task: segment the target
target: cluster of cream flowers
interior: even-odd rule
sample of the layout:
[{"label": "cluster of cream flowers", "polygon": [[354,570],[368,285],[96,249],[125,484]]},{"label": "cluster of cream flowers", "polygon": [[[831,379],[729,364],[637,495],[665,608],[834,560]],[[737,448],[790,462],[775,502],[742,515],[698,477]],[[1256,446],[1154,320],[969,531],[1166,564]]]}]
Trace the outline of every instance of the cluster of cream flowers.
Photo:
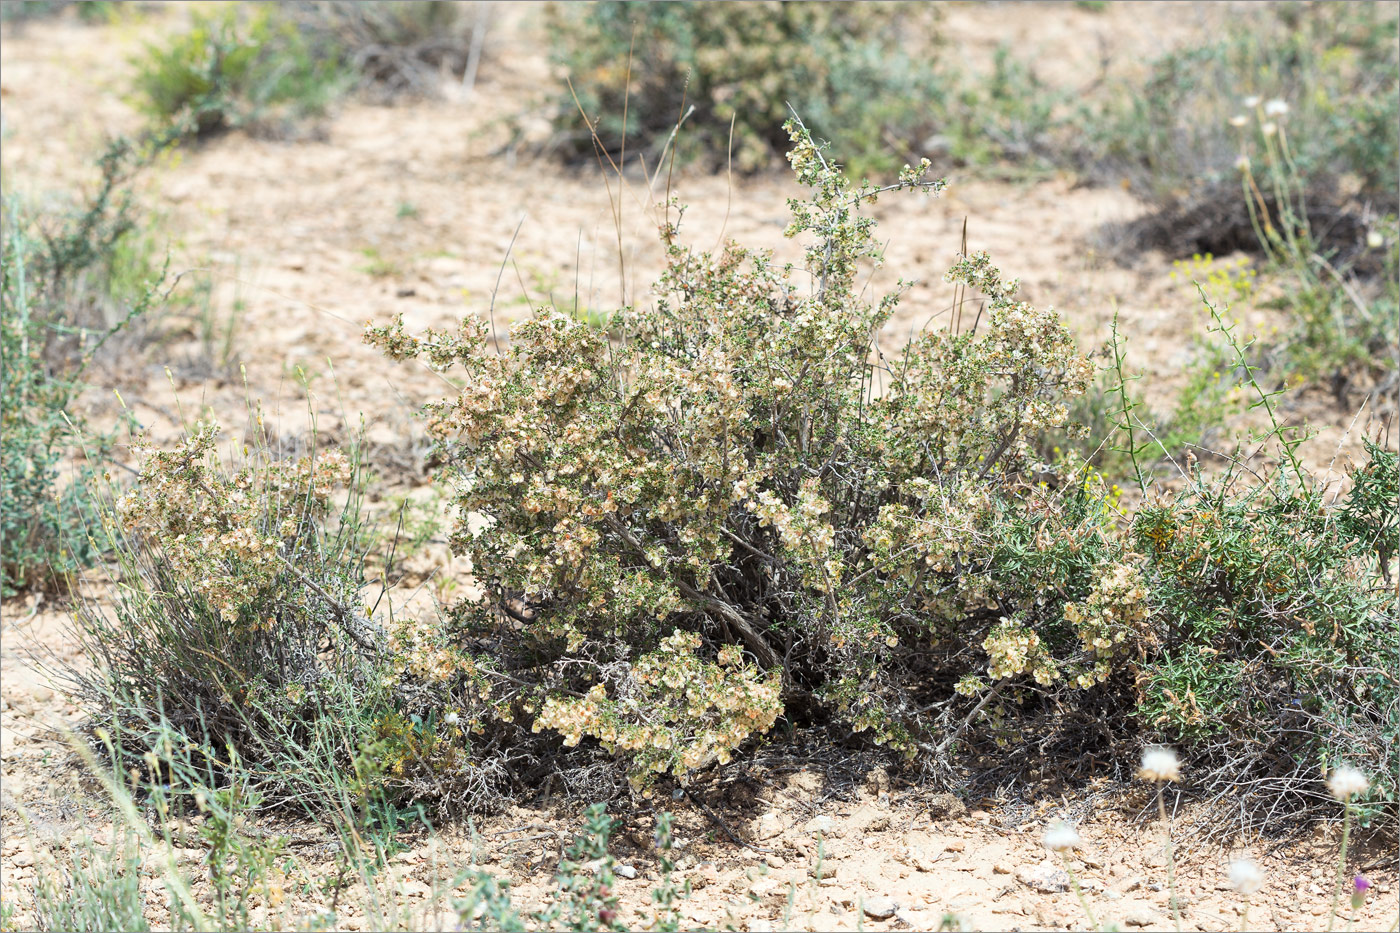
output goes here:
[{"label": "cluster of cream flowers", "polygon": [[1140,644],[1151,637],[1148,621],[1150,613],[1146,588],[1140,568],[1134,563],[1115,561],[1107,566],[1085,601],[1065,604],[1064,617],[1075,629],[1084,650],[1095,663],[1092,668],[1076,673],[1073,678],[1075,685],[1086,689],[1106,680],[1111,670],[1111,661],[1123,653],[1127,647]]},{"label": "cluster of cream flowers", "polygon": [[[212,462],[219,431],[216,425],[200,424],[170,450],[157,450],[142,442],[136,448],[143,461],[139,484],[117,502],[117,513],[129,532],[149,534],[159,543],[164,560],[229,624],[243,618],[254,628],[268,627],[273,622],[255,610],[268,601],[284,572],[284,552],[311,524],[325,517],[335,491],[350,481],[353,466],[340,451],[329,451],[315,457],[257,464],[229,476]],[[305,605],[304,596],[291,599],[291,605]]]},{"label": "cluster of cream flowers", "polygon": [[738,649],[730,645],[720,652],[719,663],[707,662],[696,654],[701,642],[697,634],[677,630],[663,640],[656,650],[639,658],[611,698],[605,684],[596,684],[582,697],[553,694],[547,697],[532,727],[535,733],[547,728],[562,733],[565,746],[576,746],[586,734],[597,738],[606,750],[632,759],[631,780],[638,789],[646,791],[655,774],[669,771],[682,780],[692,771],[716,762],[728,763],[735,749],[752,734],[766,732],[781,712],[781,680],[777,671],[764,675],[746,665]]},{"label": "cluster of cream flowers", "polygon": [[1003,617],[983,641],[983,647],[989,656],[988,675],[994,680],[999,680],[1027,672],[1031,673],[1037,683],[1048,686],[1060,676],[1054,661],[1044,647],[1039,636],[1019,621]]}]

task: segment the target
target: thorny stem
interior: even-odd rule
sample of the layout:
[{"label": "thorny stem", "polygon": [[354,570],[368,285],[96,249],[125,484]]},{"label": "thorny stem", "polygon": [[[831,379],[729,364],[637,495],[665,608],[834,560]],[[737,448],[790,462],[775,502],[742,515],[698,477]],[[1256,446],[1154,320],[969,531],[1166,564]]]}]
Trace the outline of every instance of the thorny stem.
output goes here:
[{"label": "thorny stem", "polygon": [[1136,479],[1141,491],[1146,494],[1146,484],[1142,470],[1137,458],[1137,449],[1131,414],[1135,404],[1129,399],[1124,369],[1126,355],[1123,350],[1118,329],[1118,316],[1115,312],[1111,327],[1114,367],[1117,380],[1116,390],[1119,395],[1119,412],[1123,417],[1123,424],[1119,426],[1127,431],[1128,445],[1126,449],[1132,462]]},{"label": "thorny stem", "polygon": [[1285,437],[1285,428],[1280,425],[1272,399],[1282,391],[1266,392],[1260,385],[1254,374],[1258,368],[1248,363],[1242,348],[1233,333],[1235,324],[1226,322],[1223,316],[1209,299],[1199,282],[1195,282],[1200,298],[1214,320],[1215,328],[1224,338],[1235,355],[1235,365],[1243,370],[1246,379],[1259,397],[1259,401],[1250,407],[1262,407],[1269,418],[1272,428],[1271,435],[1279,439],[1279,444],[1301,486],[1304,481],[1305,474],[1295,452],[1302,439],[1296,436],[1291,439]]},{"label": "thorny stem", "polygon": [[1169,896],[1169,901],[1177,933],[1181,933],[1181,923],[1178,899],[1176,892],[1174,870],[1174,857],[1172,833],[1172,828],[1166,813],[1163,791],[1163,785],[1159,782],[1157,788],[1157,799],[1160,818],[1166,826],[1167,839],[1165,849],[1167,860],[1167,869]]}]

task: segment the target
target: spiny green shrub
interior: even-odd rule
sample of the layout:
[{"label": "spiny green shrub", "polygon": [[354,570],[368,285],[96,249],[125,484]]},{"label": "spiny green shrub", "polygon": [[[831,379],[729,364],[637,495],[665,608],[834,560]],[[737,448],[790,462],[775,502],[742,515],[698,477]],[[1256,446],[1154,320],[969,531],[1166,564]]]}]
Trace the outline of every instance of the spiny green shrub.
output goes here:
[{"label": "spiny green shrub", "polygon": [[133,93],[135,106],[159,127],[173,126],[189,137],[206,137],[229,129],[269,127],[320,114],[349,81],[337,58],[317,55],[301,32],[273,5],[230,4],[214,11],[194,10],[190,30],[150,44],[136,60]]},{"label": "spiny green shrub", "polygon": [[[3,245],[0,257],[0,346],[3,350],[0,387],[0,589],[7,597],[22,589],[56,585],[94,556],[85,525],[92,508],[90,475],[82,467],[73,483],[60,482],[59,464],[76,442],[84,423],[74,407],[90,365],[107,363],[122,337],[140,329],[158,297],[156,291],[165,274],[155,258],[150,239],[137,232],[131,185],[134,174],[149,160],[153,148],[114,141],[99,162],[100,180],[91,197],[73,209],[37,209],[18,194],[5,198]],[[93,455],[100,455],[105,438],[89,434],[84,440]]]},{"label": "spiny green shrub", "polygon": [[[1282,799],[1316,795],[1319,777],[1344,762],[1377,776],[1364,803],[1370,812],[1393,826],[1397,813],[1393,758],[1400,727],[1400,682],[1393,668],[1400,651],[1392,577],[1397,534],[1393,509],[1400,494],[1395,453],[1368,442],[1369,462],[1354,474],[1354,486],[1338,505],[1326,505],[1322,491],[1304,488],[1284,470],[1271,481],[1232,493],[1233,475],[1214,482],[1196,478],[1182,494],[1146,504],[1134,517],[1131,532],[1157,624],[1157,646],[1139,674],[1142,716],[1147,726],[1210,753],[1214,788],[1235,790],[1266,774]],[[1253,736],[1269,736],[1267,744],[1250,741]]]},{"label": "spiny green shrub", "polygon": [[794,107],[818,136],[840,141],[834,153],[856,174],[895,172],[901,161],[916,162],[925,155],[942,163],[977,164],[998,160],[1023,161],[1039,154],[1046,143],[1056,99],[1006,47],[998,50],[992,75],[966,75],[938,45],[935,10],[899,3],[701,3],[637,4],[602,2],[580,6],[562,4],[551,9],[551,43],[568,82],[555,103],[555,146],[568,160],[593,159],[596,140],[614,160],[626,150],[654,165],[672,144],[681,160],[697,159],[711,166],[750,172],[778,164],[788,140],[781,128]]}]

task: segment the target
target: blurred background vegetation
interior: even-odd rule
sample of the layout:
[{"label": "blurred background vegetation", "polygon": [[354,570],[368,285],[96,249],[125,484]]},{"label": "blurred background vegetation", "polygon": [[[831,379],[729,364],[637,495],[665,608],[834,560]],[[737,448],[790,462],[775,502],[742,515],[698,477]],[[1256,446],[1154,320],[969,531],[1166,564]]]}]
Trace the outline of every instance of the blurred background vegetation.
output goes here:
[{"label": "blurred background vegetation", "polygon": [[[614,2],[539,4],[527,22],[547,48],[551,76],[501,120],[513,153],[549,172],[655,172],[671,160],[697,171],[753,176],[786,174],[784,121],[795,112],[854,177],[889,182],[906,163],[1014,185],[1059,176],[1074,186],[1123,188],[1144,208],[1133,222],[1102,227],[1083,248],[1128,265],[1156,251],[1225,312],[1269,309],[1280,327],[1252,342],[1234,338],[1221,315],[1189,343],[1182,391],[1150,411],[1114,346],[1098,357],[1101,377],[1070,413],[1089,432],[1036,437],[1036,453],[1051,467],[1084,457],[1114,510],[1143,459],[1184,461],[1216,443],[1255,397],[1302,385],[1331,395],[1339,412],[1400,389],[1397,171],[1400,167],[1400,57],[1394,4],[1327,2],[1228,5],[1208,41],[1162,52],[1069,88],[1033,49],[1004,40],[982,61],[948,37],[949,6],[922,3]],[[200,4],[139,46],[124,93],[145,125],[96,159],[96,184],[84,195],[36,199],[4,178],[3,267],[0,587],[6,595],[71,592],[74,573],[106,557],[142,596],[109,629],[101,612],[85,616],[93,652],[126,669],[127,681],[89,681],[88,702],[113,709],[110,726],[135,736],[117,758],[144,761],[154,735],[195,733],[223,695],[219,678],[178,653],[186,645],[163,625],[223,637],[223,618],[183,598],[174,609],[155,597],[182,592],[153,551],[95,531],[112,508],[99,491],[116,433],[83,422],[76,399],[108,383],[103,367],[149,363],[176,328],[197,330],[205,350],[200,371],[233,381],[236,314],[222,318],[196,275],[177,285],[166,272],[167,232],[136,181],[173,145],[206,148],[237,132],[290,141],[313,136],[346,100],[390,106],[415,98],[453,95],[469,107],[476,79],[502,64],[492,40],[502,8],[487,2],[314,2]],[[1271,615],[1279,588],[1299,601],[1316,596],[1312,568],[1347,581],[1361,554],[1389,575],[1400,534],[1394,523],[1395,453],[1370,447],[1348,503],[1325,523],[1313,494],[1234,498],[1204,483],[1176,503],[1121,516],[1150,560],[1155,593],[1178,609],[1169,650],[1147,667],[1138,706],[1119,710],[1176,739],[1225,744],[1269,729],[1279,703],[1312,697],[1308,723],[1333,722],[1340,738],[1325,754],[1377,762],[1397,739],[1395,683],[1378,672],[1357,687],[1355,657],[1338,658],[1336,642]],[[418,799],[451,800],[463,810],[506,793],[505,766],[486,770],[437,742],[437,720],[404,717],[376,687],[379,661],[355,657],[314,708],[291,681],[275,681],[239,728],[246,759],[270,771],[261,792],[349,813],[347,833],[374,830],[387,840]],[[306,533],[319,542],[345,541],[300,595],[302,607],[337,580],[344,600],[363,581],[369,534],[358,513]],[[7,31],[63,16],[91,28],[146,16],[148,4],[3,2]],[[147,709],[142,702],[183,669],[194,679],[188,708]],[[1324,608],[1369,638],[1373,604],[1339,583],[1346,599]],[[1272,672],[1271,694],[1243,706],[1232,688],[1262,668]],[[1130,415],[1151,429],[1151,443],[1108,441]],[[172,652],[111,650],[152,633]],[[1195,544],[1230,558],[1208,580]],[[294,647],[314,657],[325,631],[315,626]],[[1063,4],[1077,16],[1105,15],[1108,3]],[[417,763],[406,775],[374,772],[382,761]],[[1231,655],[1206,664],[1200,658],[1226,639]],[[1233,737],[1216,736],[1225,721],[1249,724]],[[601,330],[609,318],[591,310],[577,316]],[[263,655],[251,653],[241,674],[258,675]],[[371,271],[393,267],[367,248]],[[1394,654],[1393,632],[1370,644]],[[412,220],[419,208],[402,201],[398,217]],[[1261,548],[1289,566],[1257,559]],[[1276,642],[1263,658],[1261,632]]]}]

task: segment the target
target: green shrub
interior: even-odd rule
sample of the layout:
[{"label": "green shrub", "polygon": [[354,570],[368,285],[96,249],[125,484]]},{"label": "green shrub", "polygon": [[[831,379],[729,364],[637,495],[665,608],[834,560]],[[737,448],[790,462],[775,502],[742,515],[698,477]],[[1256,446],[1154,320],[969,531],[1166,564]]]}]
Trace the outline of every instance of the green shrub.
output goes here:
[{"label": "green shrub", "polygon": [[[1280,797],[1298,802],[1315,793],[1320,776],[1342,762],[1375,776],[1367,802],[1371,814],[1393,825],[1397,814],[1393,756],[1400,733],[1400,688],[1392,664],[1400,654],[1394,595],[1376,568],[1378,551],[1385,581],[1390,579],[1395,543],[1396,453],[1368,444],[1371,459],[1339,507],[1325,507],[1322,491],[1305,491],[1280,474],[1277,481],[1227,495],[1232,476],[1217,482],[1198,481],[1176,498],[1145,506],[1134,516],[1131,540],[1144,557],[1145,575],[1157,624],[1157,644],[1142,671],[1142,715],[1148,727],[1207,751],[1193,766],[1214,765],[1210,783],[1238,791],[1265,772]],[[1269,735],[1267,745],[1250,740]]]},{"label": "green shrub", "polygon": [[27,299],[17,292],[22,259],[13,238],[4,249],[5,315],[0,324],[0,351],[5,355],[2,382],[4,413],[0,415],[2,462],[0,466],[0,495],[3,499],[0,533],[0,594],[7,597],[29,588],[50,588],[63,583],[68,573],[92,560],[83,523],[90,506],[81,482],[65,487],[59,484],[58,464],[67,449],[71,431],[64,412],[79,388],[75,383],[49,377],[42,358],[43,329],[26,316]]},{"label": "green shrub", "polygon": [[[58,465],[79,440],[83,425],[74,408],[90,366],[110,362],[119,352],[129,356],[144,335],[122,342],[145,325],[145,314],[154,306],[164,270],[156,263],[152,239],[137,232],[130,180],[152,154],[117,140],[100,160],[101,179],[91,198],[70,212],[59,209],[36,210],[16,194],[6,198],[0,277],[0,339],[4,362],[0,370],[0,489],[0,592],[7,596],[25,588],[57,586],[95,555],[85,525],[92,513],[92,461],[80,467],[72,483],[61,482]],[[83,440],[92,456],[100,456],[106,438],[89,434]]]},{"label": "green shrub", "polygon": [[570,84],[558,94],[553,145],[568,159],[593,159],[596,135],[610,157],[619,159],[624,148],[654,166],[672,144],[681,159],[698,159],[714,168],[728,165],[747,173],[778,163],[788,141],[781,127],[795,109],[818,136],[841,141],[834,152],[857,175],[895,172],[901,161],[916,162],[925,155],[942,163],[977,164],[998,160],[1022,161],[1042,153],[1056,100],[1006,48],[999,49],[992,75],[965,75],[938,46],[935,10],[899,3],[699,3],[637,4],[602,2],[588,5],[558,5],[550,12],[551,43]]},{"label": "green shrub", "polygon": [[337,59],[317,55],[301,32],[272,5],[233,4],[214,11],[195,10],[190,30],[158,43],[149,43],[135,62],[134,103],[159,127],[174,126],[187,136],[206,137],[229,129],[267,127],[321,114],[348,81]]}]

